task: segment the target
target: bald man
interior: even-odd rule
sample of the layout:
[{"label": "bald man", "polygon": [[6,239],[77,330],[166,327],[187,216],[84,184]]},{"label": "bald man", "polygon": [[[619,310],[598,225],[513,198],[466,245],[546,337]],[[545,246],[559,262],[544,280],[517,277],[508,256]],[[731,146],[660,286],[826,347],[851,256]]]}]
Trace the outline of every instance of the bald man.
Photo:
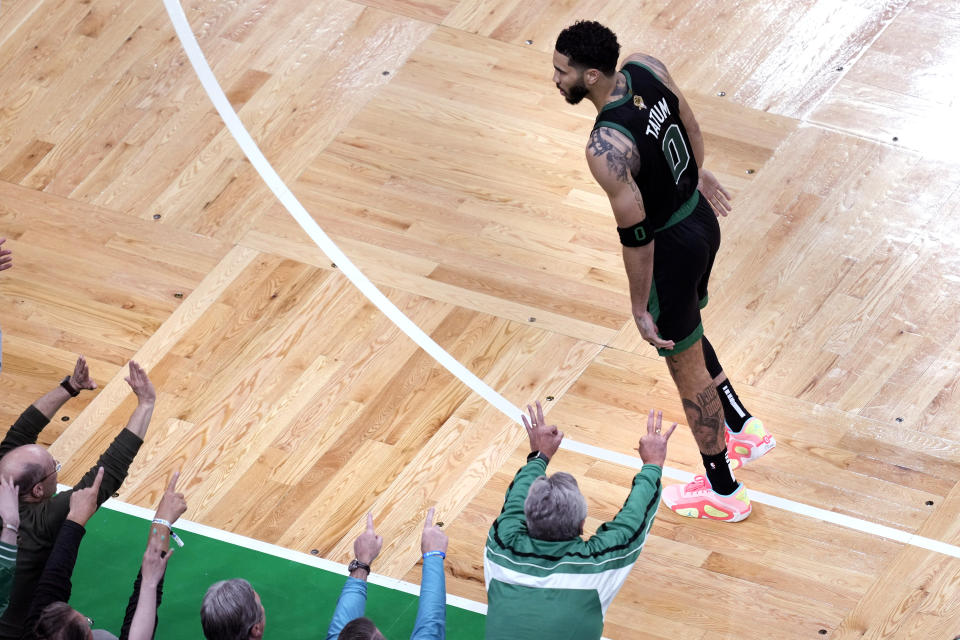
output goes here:
[{"label": "bald man", "polygon": [[60,465],[44,447],[36,444],[39,434],[63,405],[82,390],[93,390],[97,386],[90,376],[85,359],[81,355],[77,360],[74,372],[24,411],[0,443],[0,477],[10,478],[19,488],[19,507],[20,511],[19,544],[15,578],[9,606],[0,621],[0,640],[14,640],[20,638],[25,617],[38,580],[61,527],[69,511],[69,503],[72,492],[92,485],[99,467],[104,467],[104,475],[97,498],[97,505],[101,504],[119,488],[126,476],[130,465],[142,444],[155,405],[155,391],[145,371],[134,361],[129,362],[130,375],[126,379],[138,400],[138,405],[131,415],[125,428],[74,488],[57,494],[57,482]]}]

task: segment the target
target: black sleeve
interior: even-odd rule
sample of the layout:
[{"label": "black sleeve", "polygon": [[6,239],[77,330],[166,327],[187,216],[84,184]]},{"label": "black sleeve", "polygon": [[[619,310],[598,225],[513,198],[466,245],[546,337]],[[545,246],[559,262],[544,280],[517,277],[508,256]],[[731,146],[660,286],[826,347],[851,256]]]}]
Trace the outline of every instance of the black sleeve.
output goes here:
[{"label": "black sleeve", "polygon": [[115,438],[108,448],[100,457],[98,461],[81,479],[74,487],[75,491],[92,485],[99,467],[104,467],[104,476],[101,484],[97,501],[98,505],[102,504],[118,490],[126,477],[129,467],[144,441],[125,427]]},{"label": "black sleeve", "polygon": [[[119,640],[128,640],[131,625],[137,608],[142,579],[142,572],[138,572],[134,585],[133,592],[128,602],[119,638]],[[157,586],[156,601],[158,613],[161,604],[162,594],[163,578],[162,577]],[[154,631],[152,637],[156,637],[156,632],[159,620],[157,612],[155,616]]]},{"label": "black sleeve", "polygon": [[54,602],[68,602],[72,591],[71,577],[75,565],[80,544],[85,533],[84,527],[67,519],[62,526],[35,590],[24,628],[31,631],[44,608]]},{"label": "black sleeve", "polygon": [[14,448],[27,444],[34,444],[43,429],[50,421],[37,409],[31,404],[18,418],[8,431],[0,445],[0,458]]}]

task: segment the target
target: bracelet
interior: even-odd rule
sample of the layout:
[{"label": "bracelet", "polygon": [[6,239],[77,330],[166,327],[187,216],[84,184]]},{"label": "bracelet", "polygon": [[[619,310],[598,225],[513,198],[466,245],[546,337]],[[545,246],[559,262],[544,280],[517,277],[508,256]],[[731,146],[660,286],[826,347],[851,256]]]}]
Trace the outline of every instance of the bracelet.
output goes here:
[{"label": "bracelet", "polygon": [[172,526],[170,522],[164,519],[159,518],[155,518],[151,523],[161,525],[167,527],[170,532],[170,537],[181,549],[184,545],[184,543],[178,535],[173,531]]},{"label": "bracelet", "polygon": [[18,527],[8,523],[4,523],[4,528],[13,531],[14,533],[18,533]]},{"label": "bracelet", "polygon": [[445,560],[445,552],[439,551],[429,551],[422,554],[423,559],[430,557],[438,556]]}]

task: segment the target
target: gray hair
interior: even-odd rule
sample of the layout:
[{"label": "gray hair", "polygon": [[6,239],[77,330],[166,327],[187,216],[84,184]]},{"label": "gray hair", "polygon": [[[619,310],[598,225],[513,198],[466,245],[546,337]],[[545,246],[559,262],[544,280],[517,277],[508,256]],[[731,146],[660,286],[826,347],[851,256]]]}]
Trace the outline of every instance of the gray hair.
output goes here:
[{"label": "gray hair", "polygon": [[216,582],[209,587],[202,601],[200,616],[204,635],[207,640],[247,640],[252,627],[263,619],[263,611],[257,603],[255,591],[247,580],[238,578]]},{"label": "gray hair", "polygon": [[571,540],[582,534],[582,524],[587,514],[587,506],[585,498],[579,490],[576,479],[570,473],[558,472],[550,476],[540,476],[532,484],[524,503],[527,528],[531,537],[549,541]]}]

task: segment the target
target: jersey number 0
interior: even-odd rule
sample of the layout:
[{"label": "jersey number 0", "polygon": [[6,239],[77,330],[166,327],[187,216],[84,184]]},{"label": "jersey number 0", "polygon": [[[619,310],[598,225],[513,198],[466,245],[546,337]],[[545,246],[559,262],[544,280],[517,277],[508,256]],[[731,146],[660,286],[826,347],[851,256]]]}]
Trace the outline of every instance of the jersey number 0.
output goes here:
[{"label": "jersey number 0", "polygon": [[687,168],[690,156],[678,124],[671,124],[665,132],[662,147],[662,151],[676,183],[678,183],[680,177]]}]

